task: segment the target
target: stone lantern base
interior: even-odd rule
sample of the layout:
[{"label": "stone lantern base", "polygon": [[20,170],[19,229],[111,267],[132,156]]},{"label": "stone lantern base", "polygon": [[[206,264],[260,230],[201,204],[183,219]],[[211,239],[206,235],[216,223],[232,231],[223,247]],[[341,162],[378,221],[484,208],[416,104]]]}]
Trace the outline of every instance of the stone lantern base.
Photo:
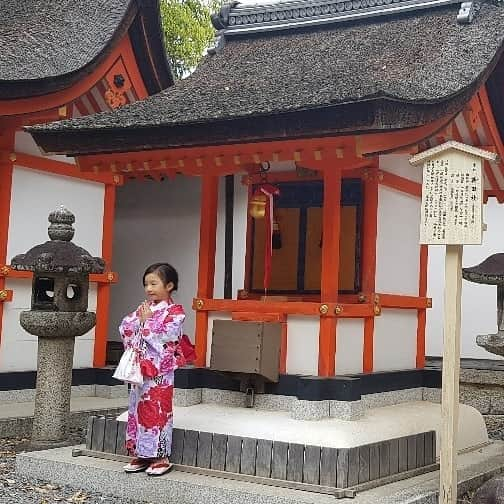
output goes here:
[{"label": "stone lantern base", "polygon": [[38,449],[62,446],[68,443],[72,374],[75,337],[84,334],[94,327],[96,318],[95,313],[87,312],[43,312],[27,311],[21,313],[20,321],[24,329],[39,337],[38,342],[37,372],[35,406],[31,445],[33,449]]},{"label": "stone lantern base", "polygon": [[38,346],[36,390],[35,405],[31,444],[33,448],[44,448],[61,446],[67,443],[69,426],[72,373],[75,338],[47,338],[39,337]]}]

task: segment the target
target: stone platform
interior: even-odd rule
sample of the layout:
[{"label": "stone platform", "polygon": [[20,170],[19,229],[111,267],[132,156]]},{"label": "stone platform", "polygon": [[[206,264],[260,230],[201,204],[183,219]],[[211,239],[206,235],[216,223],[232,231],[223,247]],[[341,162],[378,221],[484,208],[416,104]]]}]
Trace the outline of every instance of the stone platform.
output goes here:
[{"label": "stone platform", "polygon": [[[218,404],[199,404],[185,407],[174,406],[174,427],[187,430],[202,431],[245,437],[336,448],[347,448],[430,431],[436,431],[438,439],[441,425],[441,405],[425,401],[413,401],[395,405],[368,409],[360,419],[348,421],[330,417],[317,420],[298,420],[291,417],[288,411],[272,411],[250,408],[226,406]],[[474,448],[488,442],[487,431],[481,415],[476,409],[466,405],[460,405],[458,450],[464,450]],[[126,420],[126,412],[117,419]]]},{"label": "stone platform", "polygon": [[[97,491],[125,499],[134,499],[160,504],[173,501],[182,504],[235,504],[239,502],[243,504],[328,504],[336,502],[334,497],[329,495],[218,478],[174,470],[169,474],[159,478],[152,478],[144,474],[127,474],[122,471],[122,462],[85,457],[72,457],[72,448],[59,448],[46,451],[23,453],[17,456],[16,469],[19,474],[90,491]],[[340,501],[355,504],[438,504],[439,470],[357,493],[354,499]],[[504,442],[494,442],[477,450],[461,454],[458,458],[459,495],[476,488],[492,476],[502,471],[504,456]]]},{"label": "stone platform", "polygon": [[[356,491],[437,469],[435,461],[435,432],[431,431],[347,448],[339,448],[223,434],[174,428],[170,460],[178,470],[211,476],[334,495],[340,498],[354,495]],[[75,456],[89,456],[127,462],[125,446],[126,423],[112,418],[90,417],[88,425],[85,449],[74,450]]]},{"label": "stone platform", "polygon": [[[171,459],[179,470],[194,472],[201,474],[283,487],[288,487],[333,495],[341,498],[362,490],[436,469],[437,441],[441,420],[440,405],[423,401],[417,401],[391,406],[369,409],[360,420],[346,421],[330,417],[317,420],[300,420],[292,418],[288,411],[271,411],[218,404],[198,404],[190,406],[176,406]],[[94,417],[89,421],[85,448],[77,454],[126,461],[124,446],[126,419],[125,412],[118,419]],[[472,407],[461,405],[458,447],[459,451],[476,450],[488,444],[487,432],[480,413]]]}]

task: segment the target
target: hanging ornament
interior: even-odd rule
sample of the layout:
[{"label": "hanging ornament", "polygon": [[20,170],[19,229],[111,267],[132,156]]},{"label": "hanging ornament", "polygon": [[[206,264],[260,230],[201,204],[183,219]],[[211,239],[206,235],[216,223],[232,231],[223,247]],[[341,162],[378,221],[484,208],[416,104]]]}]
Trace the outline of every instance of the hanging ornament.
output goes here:
[{"label": "hanging ornament", "polygon": [[259,188],[254,193],[249,201],[248,210],[250,216],[255,219],[263,219],[266,214],[266,207],[268,200],[267,195],[263,193]]},{"label": "hanging ornament", "polygon": [[277,250],[282,248],[282,238],[280,230],[279,223],[277,218],[274,218],[272,226],[272,248],[273,250]]}]

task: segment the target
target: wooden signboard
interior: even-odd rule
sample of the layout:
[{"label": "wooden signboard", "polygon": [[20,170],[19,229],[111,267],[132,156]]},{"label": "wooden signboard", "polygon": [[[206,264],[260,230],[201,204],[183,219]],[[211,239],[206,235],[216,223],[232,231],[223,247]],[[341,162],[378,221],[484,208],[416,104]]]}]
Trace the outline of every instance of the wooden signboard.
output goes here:
[{"label": "wooden signboard", "polygon": [[496,154],[454,141],[451,141],[411,157],[410,161],[411,165],[423,165],[422,204],[421,210],[420,244],[446,245],[442,385],[440,463],[440,483],[439,502],[443,504],[457,504],[457,447],[459,395],[462,258],[463,245],[481,244],[483,229],[483,191],[482,166],[484,161],[496,161]]},{"label": "wooden signboard", "polygon": [[444,152],[425,160],[423,171],[420,240],[420,244],[465,245],[481,244],[483,228],[482,208],[483,198],[482,159],[474,155],[456,150]]}]

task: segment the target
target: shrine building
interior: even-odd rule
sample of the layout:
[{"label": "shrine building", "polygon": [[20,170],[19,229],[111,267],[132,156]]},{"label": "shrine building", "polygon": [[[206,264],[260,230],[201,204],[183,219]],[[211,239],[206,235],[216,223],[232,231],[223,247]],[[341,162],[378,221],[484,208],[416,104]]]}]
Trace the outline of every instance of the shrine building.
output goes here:
[{"label": "shrine building", "polygon": [[[427,9],[423,4],[394,2],[378,6],[366,0],[355,5],[326,1],[300,8],[290,3],[224,8],[214,20],[218,36],[215,47],[190,77],[151,97],[111,112],[26,128],[45,153],[75,156],[81,173],[134,179],[136,195],[146,216],[140,181],[147,177],[166,177],[175,189],[185,175],[201,181],[199,249],[187,248],[181,235],[194,232],[184,224],[184,207],[172,208],[178,228],[170,232],[161,228],[155,242],[166,246],[167,257],[184,253],[190,269],[198,264],[197,284],[194,288],[195,336],[200,365],[210,364],[213,320],[274,321],[282,324],[280,372],[323,376],[423,368],[425,353],[425,320],[431,301],[426,297],[427,249],[418,244],[421,172],[408,164],[409,155],[451,139],[502,152],[500,92],[503,19],[500,7],[485,2],[478,12],[463,12],[457,2],[432,2]],[[266,219],[253,219],[253,200],[264,186],[273,186],[279,193],[272,196],[273,246],[270,265],[265,260]],[[485,197],[503,199],[504,169],[500,163],[485,163]],[[129,242],[141,242],[140,248],[150,248],[142,231],[134,226],[115,254],[129,261]],[[265,290],[265,268],[272,270]],[[127,217],[135,221],[133,208]],[[182,268],[182,279],[190,274]]]},{"label": "shrine building", "polygon": [[[16,135],[38,144],[50,166],[70,172],[67,164],[76,160],[71,173],[89,182],[104,184],[102,230],[89,229],[84,218],[98,205],[86,199],[86,213],[68,203],[86,232],[102,231],[102,253],[110,271],[97,280],[98,322],[92,343],[94,367],[105,366],[107,345],[112,348],[119,319],[142,300],[141,274],[148,264],[168,259],[180,272],[179,297],[188,314],[185,330],[197,346],[197,366],[179,371],[176,390],[210,390],[242,394],[254,386],[278,408],[282,398],[337,401],[330,416],[354,418],[340,403],[374,404],[372,395],[389,402],[429,398],[424,390],[439,387],[439,378],[425,367],[426,320],[433,301],[427,295],[428,247],[419,243],[422,171],[409,163],[410,156],[451,139],[499,154],[496,162],[484,162],[484,196],[504,203],[504,110],[502,101],[504,16],[503,7],[485,1],[480,7],[449,0],[415,1],[315,1],[250,5],[238,3],[226,6],[212,19],[217,32],[215,44],[192,75],[172,85],[167,65],[156,89],[152,83],[159,70],[159,40],[137,39],[138,16],[154,20],[140,11],[120,19],[132,19],[119,42],[113,37],[97,51],[111,66],[97,64],[91,73],[105,88],[121,95],[116,74],[126,75],[128,102],[99,114],[82,114],[75,103],[97,101],[98,91],[66,100],[72,113],[64,117],[33,116]],[[258,360],[274,354],[272,375],[249,366],[246,349],[235,354],[238,364],[225,362],[222,351],[246,336],[253,322],[258,327],[275,327],[278,349],[265,350]],[[14,145],[3,145],[2,173],[25,173],[29,157]],[[23,280],[7,267],[3,270],[6,293],[14,300],[4,302],[4,320],[14,325],[16,292]],[[37,240],[29,235],[12,245],[10,232],[4,262]],[[11,221],[30,209],[16,199],[15,184],[11,190]],[[13,95],[6,108],[15,111],[30,98]],[[480,423],[465,448],[485,439]],[[5,340],[0,347],[1,364],[5,366]],[[137,56],[131,48],[138,45],[144,52]],[[251,375],[258,375],[266,382],[259,385]],[[78,242],[93,250],[79,235]]]}]

